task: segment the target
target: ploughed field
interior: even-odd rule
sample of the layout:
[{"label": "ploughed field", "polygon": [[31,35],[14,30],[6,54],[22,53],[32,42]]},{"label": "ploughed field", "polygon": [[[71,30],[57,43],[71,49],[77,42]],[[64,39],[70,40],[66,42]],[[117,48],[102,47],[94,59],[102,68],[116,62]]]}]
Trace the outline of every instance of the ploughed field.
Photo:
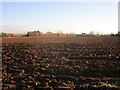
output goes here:
[{"label": "ploughed field", "polygon": [[3,90],[12,90],[10,89],[22,90],[31,89],[29,90],[41,89],[56,90],[60,89],[72,90],[91,89],[91,90],[95,88],[98,89],[120,89],[120,46],[119,42],[118,37],[23,37],[25,38],[19,37],[15,37],[17,38],[3,38],[2,41],[2,73]]}]

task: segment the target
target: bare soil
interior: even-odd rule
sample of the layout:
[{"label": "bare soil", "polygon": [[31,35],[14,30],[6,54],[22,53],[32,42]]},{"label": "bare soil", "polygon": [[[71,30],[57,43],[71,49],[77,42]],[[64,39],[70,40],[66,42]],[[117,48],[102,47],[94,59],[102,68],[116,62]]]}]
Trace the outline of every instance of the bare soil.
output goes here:
[{"label": "bare soil", "polygon": [[41,89],[56,90],[63,89],[68,90],[72,90],[91,89],[89,90],[98,89],[102,90],[105,89],[111,90],[114,89],[119,90],[120,88],[120,49],[119,38],[117,37],[15,37],[11,38],[2,38],[2,69],[2,82],[2,90],[24,90],[28,89],[33,90]]}]

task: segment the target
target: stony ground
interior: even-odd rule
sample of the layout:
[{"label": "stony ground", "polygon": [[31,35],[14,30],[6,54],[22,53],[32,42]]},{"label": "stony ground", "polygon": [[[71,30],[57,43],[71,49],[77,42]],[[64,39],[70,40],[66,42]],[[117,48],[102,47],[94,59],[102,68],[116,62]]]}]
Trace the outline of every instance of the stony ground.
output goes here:
[{"label": "stony ground", "polygon": [[[99,38],[93,38],[92,36],[92,42],[91,40],[91,36],[90,38],[86,37],[79,38],[71,37],[71,41],[70,42],[70,38],[50,38],[46,37],[48,38],[43,41],[42,42],[41,38],[35,38],[25,42],[26,38],[21,38],[23,39],[18,38],[18,40],[15,38],[5,38],[3,39],[2,50],[2,71],[3,75],[2,78],[3,86],[2,90],[22,90],[31,89],[29,90],[42,89],[54,90],[63,89],[69,90],[94,89],[111,89],[109,90],[116,89],[120,90],[120,46],[118,42],[118,38],[110,38],[106,37],[102,38],[98,37]],[[60,41],[56,42],[58,41],[56,40],[62,40]],[[42,39],[44,39],[43,36]],[[74,44],[73,42],[74,39]]]}]

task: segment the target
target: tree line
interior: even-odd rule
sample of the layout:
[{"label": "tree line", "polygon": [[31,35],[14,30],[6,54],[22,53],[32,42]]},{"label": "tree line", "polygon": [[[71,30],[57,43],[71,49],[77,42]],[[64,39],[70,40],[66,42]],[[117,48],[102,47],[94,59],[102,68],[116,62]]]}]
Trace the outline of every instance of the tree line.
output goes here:
[{"label": "tree line", "polygon": [[67,33],[59,32],[55,33],[51,32],[43,33],[39,31],[34,31],[32,32],[27,32],[27,34],[22,34],[8,33],[3,33],[5,32],[0,33],[0,37],[29,37],[42,36],[120,36],[120,31],[116,34],[110,33],[112,34],[102,34],[98,32],[91,31],[89,34],[83,33],[79,34],[71,33]]}]

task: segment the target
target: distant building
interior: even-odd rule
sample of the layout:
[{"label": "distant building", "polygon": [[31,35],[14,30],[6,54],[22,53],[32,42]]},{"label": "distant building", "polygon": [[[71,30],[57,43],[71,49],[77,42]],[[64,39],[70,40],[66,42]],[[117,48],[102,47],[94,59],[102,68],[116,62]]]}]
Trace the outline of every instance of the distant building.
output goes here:
[{"label": "distant building", "polygon": [[32,31],[34,32],[28,32],[27,36],[29,37],[40,36],[41,36],[41,32],[37,31]]},{"label": "distant building", "polygon": [[95,35],[83,33],[79,34],[75,34],[74,36],[95,36]]},{"label": "distant building", "polygon": [[82,34],[77,34],[74,36],[86,36],[86,34],[84,33],[80,33]]},{"label": "distant building", "polygon": [[48,32],[44,35],[47,36],[57,36],[57,33],[49,32]]}]

